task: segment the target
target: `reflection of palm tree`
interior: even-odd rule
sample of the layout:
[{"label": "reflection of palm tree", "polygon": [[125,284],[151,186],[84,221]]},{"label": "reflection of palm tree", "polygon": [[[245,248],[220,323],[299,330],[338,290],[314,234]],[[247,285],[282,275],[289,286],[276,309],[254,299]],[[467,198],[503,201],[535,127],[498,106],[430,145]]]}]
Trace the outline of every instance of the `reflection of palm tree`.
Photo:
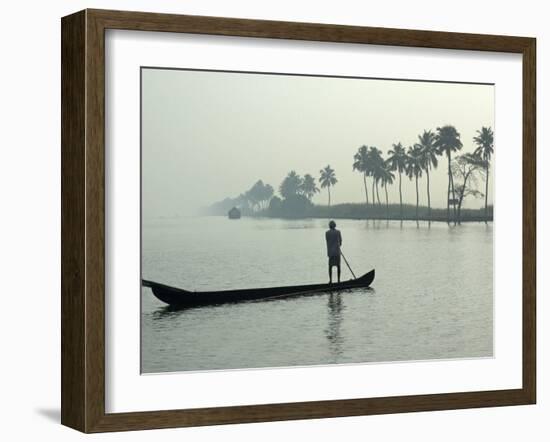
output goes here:
[{"label": "reflection of palm tree", "polygon": [[485,178],[486,182],[485,197],[485,223],[487,223],[488,215],[487,216],[488,198],[489,167],[491,157],[494,152],[494,135],[491,127],[482,127],[481,131],[477,131],[478,135],[475,137],[473,139],[477,146],[478,146],[474,152],[475,155],[479,157],[486,162]]},{"label": "reflection of palm tree", "polygon": [[384,167],[381,168],[379,172],[380,180],[385,191],[386,207],[386,219],[389,219],[389,205],[388,198],[387,185],[393,183],[395,177],[390,168],[389,163],[384,163]]},{"label": "reflection of palm tree", "polygon": [[338,181],[335,175],[335,171],[328,164],[325,168],[320,170],[320,177],[319,181],[321,185],[321,188],[327,188],[328,192],[328,206],[330,207],[331,202],[330,187],[335,185]]},{"label": "reflection of palm tree", "polygon": [[454,126],[449,125],[441,127],[438,127],[435,139],[435,145],[437,148],[439,154],[446,154],[448,159],[448,180],[447,207],[447,221],[450,222],[450,196],[452,191],[453,212],[456,225],[456,201],[453,177],[451,169],[451,153],[460,150],[462,147],[462,143],[460,140],[460,135]]},{"label": "reflection of palm tree", "polygon": [[438,162],[437,158],[438,152],[435,143],[435,134],[430,131],[424,131],[423,134],[418,136],[419,142],[414,147],[419,149],[423,169],[426,171],[427,185],[428,217],[431,222],[431,211],[430,188],[430,176],[429,172],[432,167],[437,169]]},{"label": "reflection of palm tree", "polygon": [[418,216],[419,198],[418,181],[418,177],[422,175],[423,166],[422,168],[421,150],[416,147],[409,147],[407,153],[406,174],[411,180],[414,176],[416,183],[416,220],[418,225]]},{"label": "reflection of palm tree", "polygon": [[406,153],[401,143],[397,143],[392,145],[393,149],[388,151],[389,159],[388,157],[387,161],[390,166],[390,170],[394,171],[398,171],[399,177],[399,185],[400,207],[400,212],[401,222],[403,219],[403,203],[402,199],[401,178],[402,172],[406,171],[405,170],[406,162]]},{"label": "reflection of palm tree", "polygon": [[366,204],[368,208],[369,201],[367,185],[366,179],[368,172],[368,150],[367,146],[363,145],[358,150],[354,157],[353,169],[363,173],[363,177],[365,194],[366,198]]},{"label": "reflection of palm tree", "polygon": [[315,194],[315,193],[319,192],[319,190],[317,186],[316,187],[315,179],[309,174],[305,174],[300,189],[301,193],[306,196],[310,201]]}]

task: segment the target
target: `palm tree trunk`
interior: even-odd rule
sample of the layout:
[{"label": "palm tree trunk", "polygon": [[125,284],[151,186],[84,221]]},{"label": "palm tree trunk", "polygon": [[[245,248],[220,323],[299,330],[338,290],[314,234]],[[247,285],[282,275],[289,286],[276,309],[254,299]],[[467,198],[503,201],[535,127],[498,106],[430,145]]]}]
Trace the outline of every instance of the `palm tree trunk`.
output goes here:
[{"label": "palm tree trunk", "polygon": [[328,205],[330,208],[331,202],[330,187],[330,185],[327,187],[328,191]]},{"label": "palm tree trunk", "polygon": [[450,153],[451,152],[447,151],[448,161],[448,179],[447,200],[447,219],[448,225],[450,222],[450,198],[451,178],[452,175],[451,170],[451,166]]},{"label": "palm tree trunk", "polygon": [[400,216],[402,222],[403,220],[403,216],[402,201],[402,197],[401,180],[401,171],[399,171],[399,185],[400,203]]},{"label": "palm tree trunk", "polygon": [[376,181],[376,189],[377,199],[379,207],[381,206],[380,198],[379,195],[379,191],[378,184]]},{"label": "palm tree trunk", "polygon": [[453,209],[454,223],[456,226],[457,222],[456,204],[456,200],[454,184],[454,180],[452,175],[451,166],[451,158],[450,151],[448,151],[449,167],[451,190],[452,191]]},{"label": "palm tree trunk", "polygon": [[428,165],[427,169],[426,167],[427,179],[427,192],[428,206],[429,212],[428,214],[429,222],[431,222],[431,211],[430,192],[430,183],[429,168],[430,166]]},{"label": "palm tree trunk", "polygon": [[449,225],[450,221],[450,209],[449,205],[450,193],[450,177],[448,180],[447,197],[447,222]]},{"label": "palm tree trunk", "polygon": [[389,220],[389,208],[388,197],[387,186],[387,182],[384,186],[385,191],[386,203],[386,219]]},{"label": "palm tree trunk", "polygon": [[375,201],[374,198],[374,177],[372,177],[372,207],[374,208]]},{"label": "palm tree trunk", "polygon": [[457,222],[456,203],[455,189],[454,186],[454,180],[451,174],[451,186],[453,201],[453,209],[454,223],[456,226]]},{"label": "palm tree trunk", "polygon": [[487,224],[488,216],[487,214],[488,210],[488,190],[489,170],[489,164],[487,164],[486,171],[486,180],[485,199],[485,224]]},{"label": "palm tree trunk", "polygon": [[366,179],[366,172],[364,172],[363,178],[364,182],[364,186],[366,198],[366,202],[367,208],[369,203],[368,191]]},{"label": "palm tree trunk", "polygon": [[417,174],[415,175],[416,181],[416,219],[418,225],[418,215],[419,199],[418,182],[418,176]]}]

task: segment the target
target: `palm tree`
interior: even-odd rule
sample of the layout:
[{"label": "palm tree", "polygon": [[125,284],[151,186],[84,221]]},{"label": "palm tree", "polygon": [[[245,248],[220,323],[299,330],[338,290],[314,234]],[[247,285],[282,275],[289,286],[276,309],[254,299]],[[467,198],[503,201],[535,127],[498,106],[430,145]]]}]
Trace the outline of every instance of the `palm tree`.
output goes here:
[{"label": "palm tree", "polygon": [[418,212],[419,202],[418,179],[420,175],[421,177],[423,171],[421,153],[420,149],[416,147],[409,147],[407,153],[405,173],[411,180],[414,176],[416,183],[416,220],[418,226]]},{"label": "palm tree", "polygon": [[494,135],[491,127],[482,127],[480,131],[477,131],[478,135],[473,138],[473,139],[477,146],[478,146],[474,152],[474,154],[486,162],[485,178],[486,182],[485,191],[485,223],[487,223],[488,191],[489,173],[489,169],[490,161],[491,157],[494,152]]},{"label": "palm tree", "polygon": [[426,171],[427,181],[427,194],[429,221],[431,221],[431,210],[430,187],[430,176],[429,172],[432,167],[437,169],[438,161],[437,157],[438,155],[438,151],[435,145],[435,135],[433,132],[424,130],[423,134],[418,136],[419,142],[414,146],[420,150],[421,161],[423,169]]},{"label": "palm tree", "polygon": [[406,161],[406,154],[405,150],[400,142],[392,145],[393,149],[388,151],[388,157],[387,161],[390,166],[390,171],[398,171],[399,177],[399,185],[400,207],[400,212],[401,220],[403,220],[403,208],[401,184],[401,174],[405,171]]},{"label": "palm tree", "polygon": [[320,170],[320,176],[319,181],[321,185],[321,188],[327,188],[328,192],[328,206],[330,207],[331,202],[330,187],[335,185],[338,182],[335,173],[334,169],[331,168],[328,164],[325,168]]},{"label": "palm tree", "polygon": [[460,140],[460,135],[454,126],[447,125],[437,128],[437,133],[435,137],[435,145],[437,148],[439,154],[446,154],[448,159],[448,179],[447,206],[447,221],[450,222],[450,196],[452,192],[453,212],[456,225],[456,201],[453,177],[451,169],[451,153],[460,150],[462,147],[462,143]]},{"label": "palm tree", "polygon": [[374,146],[370,146],[368,154],[368,172],[373,178],[373,188],[372,192],[373,196],[373,206],[374,204],[374,191],[376,187],[376,195],[379,207],[381,204],[378,189],[378,183],[380,180],[380,176],[381,170],[384,166],[384,161],[382,157],[382,151]]},{"label": "palm tree", "polygon": [[364,145],[359,148],[357,152],[354,156],[353,170],[357,170],[363,174],[364,187],[366,199],[367,208],[369,203],[368,191],[366,178],[368,174],[368,147]]},{"label": "palm tree", "polygon": [[292,196],[297,194],[301,188],[302,182],[302,178],[298,175],[297,175],[295,171],[291,171],[284,179],[279,188],[280,195],[285,199]]},{"label": "palm tree", "polygon": [[389,207],[387,187],[388,184],[393,184],[395,176],[392,172],[390,168],[390,164],[386,161],[383,168],[379,172],[380,180],[385,191],[386,207],[386,219],[389,219]]},{"label": "palm tree", "polygon": [[310,201],[315,194],[315,193],[319,192],[319,188],[316,185],[315,180],[310,174],[306,174],[303,178],[300,189],[301,193],[306,196]]},{"label": "palm tree", "polygon": [[258,180],[245,194],[245,195],[249,202],[253,211],[264,209],[266,208],[269,201],[273,195],[273,188],[268,184],[264,184],[262,180]]},{"label": "palm tree", "polygon": [[265,184],[263,188],[262,195],[263,196],[264,208],[267,208],[272,197],[273,197],[274,191],[273,187],[269,184]]}]

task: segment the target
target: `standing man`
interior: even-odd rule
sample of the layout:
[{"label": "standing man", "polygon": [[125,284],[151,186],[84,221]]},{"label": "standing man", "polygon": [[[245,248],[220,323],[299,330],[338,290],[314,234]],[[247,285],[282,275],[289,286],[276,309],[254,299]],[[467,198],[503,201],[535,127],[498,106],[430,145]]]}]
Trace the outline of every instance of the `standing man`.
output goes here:
[{"label": "standing man", "polygon": [[332,267],[335,266],[337,267],[337,272],[338,282],[340,282],[341,269],[340,262],[340,257],[341,253],[340,248],[342,244],[342,237],[340,231],[336,229],[336,224],[332,219],[329,223],[329,230],[325,233],[327,247],[329,278],[329,283],[332,283]]}]

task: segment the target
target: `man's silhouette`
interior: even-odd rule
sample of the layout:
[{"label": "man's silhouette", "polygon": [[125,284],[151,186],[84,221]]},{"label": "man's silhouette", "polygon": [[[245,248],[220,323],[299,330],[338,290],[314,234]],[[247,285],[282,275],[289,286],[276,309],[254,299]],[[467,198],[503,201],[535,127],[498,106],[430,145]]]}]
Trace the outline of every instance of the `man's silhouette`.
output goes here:
[{"label": "man's silhouette", "polygon": [[342,239],[341,232],[336,229],[336,223],[333,221],[329,221],[329,229],[325,234],[327,246],[328,263],[329,279],[329,283],[332,283],[332,267],[337,266],[337,274],[338,282],[340,282],[341,268],[340,264],[341,256],[340,246],[342,245]]}]

